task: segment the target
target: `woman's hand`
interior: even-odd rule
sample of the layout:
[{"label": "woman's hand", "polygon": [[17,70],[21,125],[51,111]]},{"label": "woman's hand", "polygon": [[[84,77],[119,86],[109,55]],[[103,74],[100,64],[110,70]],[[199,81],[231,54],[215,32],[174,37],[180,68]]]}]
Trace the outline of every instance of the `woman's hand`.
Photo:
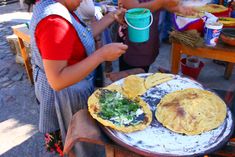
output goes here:
[{"label": "woman's hand", "polygon": [[[168,10],[169,10],[174,7],[178,6],[180,2],[179,0],[161,0],[161,4],[162,8],[164,8]],[[160,0],[155,0],[158,1]]]},{"label": "woman's hand", "polygon": [[162,0],[162,8],[164,8],[169,11],[172,12],[178,13],[186,16],[194,15],[199,12],[192,7],[187,7],[182,5],[179,0]]},{"label": "woman's hand", "polygon": [[105,61],[113,61],[120,57],[121,55],[125,53],[128,47],[128,46],[122,43],[113,43],[105,45],[96,51],[97,55],[99,55],[100,58],[102,62]]},{"label": "woman's hand", "polygon": [[121,43],[112,43],[104,46],[96,51],[91,55],[87,57],[81,61],[77,63],[69,66],[66,60],[51,60],[43,59],[44,68],[45,70],[46,76],[50,85],[54,90],[58,91],[76,83],[82,80],[94,70],[98,65],[104,61],[111,61],[115,60],[123,54],[127,50],[128,46]]},{"label": "woman's hand", "polygon": [[117,21],[121,24],[125,24],[124,22],[124,18],[123,18],[126,11],[127,10],[122,8],[120,9],[119,9],[114,12],[110,12],[107,14],[100,20],[96,22],[92,23],[91,27],[92,27],[93,36],[95,37],[104,31],[105,27],[106,28],[116,20]]},{"label": "woman's hand", "polygon": [[196,15],[199,11],[196,10],[192,7],[188,7],[180,5],[179,5],[175,7],[172,7],[169,11],[178,13],[185,16],[191,16]]},{"label": "woman's hand", "polygon": [[110,13],[113,19],[114,18],[119,24],[124,25],[125,25],[124,17],[126,10],[127,9],[121,8],[120,8],[115,11]]}]

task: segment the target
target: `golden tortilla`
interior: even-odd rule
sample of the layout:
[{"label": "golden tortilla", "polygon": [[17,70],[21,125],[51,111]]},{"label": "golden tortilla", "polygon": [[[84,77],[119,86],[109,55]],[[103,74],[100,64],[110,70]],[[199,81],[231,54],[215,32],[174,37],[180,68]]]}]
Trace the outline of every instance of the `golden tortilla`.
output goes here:
[{"label": "golden tortilla", "polygon": [[219,17],[218,23],[219,22],[223,24],[223,26],[235,26],[235,18],[225,17]]},{"label": "golden tortilla", "polygon": [[[151,123],[152,119],[152,113],[148,106],[143,100],[139,98],[135,99],[135,101],[138,101],[138,105],[140,105],[143,111],[145,118],[144,116],[144,121],[135,125],[127,125],[129,126],[121,125],[116,125],[110,120],[104,119],[99,116],[99,112],[101,111],[101,107],[99,103],[99,98],[100,90],[98,89],[89,97],[88,102],[88,109],[92,117],[105,126],[109,127],[122,132],[128,133],[136,131],[145,129]],[[117,91],[121,93],[122,95],[122,91],[120,86],[112,84],[112,85],[109,86],[103,89],[107,89],[113,91]]]},{"label": "golden tortilla", "polygon": [[123,88],[124,94],[125,95],[126,95],[130,98],[134,98],[143,94],[147,91],[146,90],[144,83],[144,78],[142,78],[138,76],[134,75],[129,75],[131,76],[126,77],[124,80],[122,88]]},{"label": "golden tortilla", "polygon": [[222,12],[227,11],[228,8],[224,7],[226,6],[215,4],[207,4],[207,5],[199,7],[196,7],[195,9],[202,12],[217,13],[218,13]]},{"label": "golden tortilla", "polygon": [[222,12],[227,11],[227,8],[222,5],[214,4],[206,4],[208,5],[197,7],[195,7],[195,10],[200,11],[194,15],[185,16],[185,15],[178,13],[176,13],[176,15],[189,18],[200,18],[204,16],[205,14],[205,12],[214,13],[218,13]]},{"label": "golden tortilla", "polygon": [[113,83],[108,86],[103,89],[107,89],[112,91],[116,91],[120,93],[123,93],[122,87],[119,85]]},{"label": "golden tortilla", "polygon": [[199,12],[194,15],[187,15],[187,16],[180,13],[176,13],[177,16],[180,16],[188,18],[201,18],[206,15],[205,14],[204,12]]},{"label": "golden tortilla", "polygon": [[150,89],[150,88],[160,84],[168,81],[173,79],[173,76],[170,74],[160,73],[156,73],[152,75],[149,75],[145,80],[145,87],[146,89]]},{"label": "golden tortilla", "polygon": [[225,104],[222,99],[213,93],[208,91],[199,89],[190,88],[188,89],[178,91],[165,95],[157,106],[157,109],[155,115],[158,121],[162,123],[165,127],[175,132],[190,135],[196,135],[216,128],[221,125],[224,121],[226,114],[227,109]]}]

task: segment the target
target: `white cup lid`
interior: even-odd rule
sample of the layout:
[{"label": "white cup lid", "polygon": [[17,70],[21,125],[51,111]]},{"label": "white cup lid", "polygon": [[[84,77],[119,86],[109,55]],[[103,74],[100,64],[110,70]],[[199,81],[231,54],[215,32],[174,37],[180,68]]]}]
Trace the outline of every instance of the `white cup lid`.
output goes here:
[{"label": "white cup lid", "polygon": [[223,25],[222,23],[218,22],[208,22],[204,25],[208,28],[213,29],[222,29]]}]

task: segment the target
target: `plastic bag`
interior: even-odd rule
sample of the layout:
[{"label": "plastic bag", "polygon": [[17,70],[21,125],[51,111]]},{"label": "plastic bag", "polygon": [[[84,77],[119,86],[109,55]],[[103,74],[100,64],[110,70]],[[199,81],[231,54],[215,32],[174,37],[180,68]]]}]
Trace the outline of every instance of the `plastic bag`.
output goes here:
[{"label": "plastic bag", "polygon": [[179,16],[175,14],[173,16],[173,23],[176,30],[181,31],[191,30],[194,29],[200,32],[203,32],[204,26],[204,21],[206,20],[206,16],[194,18],[191,18]]},{"label": "plastic bag", "polygon": [[200,17],[185,17],[179,16],[175,14],[174,13],[173,20],[174,26],[176,30],[183,31],[195,29],[196,30],[199,32],[203,33],[204,29],[204,26],[206,22],[215,22],[219,19],[217,17],[210,13],[205,12],[204,16]]}]

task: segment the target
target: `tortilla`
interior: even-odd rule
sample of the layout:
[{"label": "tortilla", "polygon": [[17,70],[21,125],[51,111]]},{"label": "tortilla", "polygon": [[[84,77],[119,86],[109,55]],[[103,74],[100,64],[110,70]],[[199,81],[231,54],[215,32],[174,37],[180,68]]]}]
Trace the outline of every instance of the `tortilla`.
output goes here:
[{"label": "tortilla", "polygon": [[107,89],[112,91],[116,91],[120,93],[123,93],[122,87],[119,85],[117,85],[113,83],[108,86],[103,89]]},{"label": "tortilla", "polygon": [[88,101],[88,109],[92,117],[105,126],[109,127],[122,132],[128,133],[136,131],[145,129],[151,122],[152,120],[152,113],[149,108],[148,106],[142,99],[138,98],[134,99],[130,99],[123,95],[120,86],[116,85],[112,85],[105,88],[96,90],[89,98]]},{"label": "tortilla", "polygon": [[148,89],[149,89],[155,86],[168,81],[173,79],[173,76],[170,74],[158,73],[154,73],[156,74],[150,75],[145,79],[145,83],[143,84],[145,84],[145,88]]},{"label": "tortilla", "polygon": [[202,6],[198,7],[194,7],[195,10],[200,11],[194,15],[188,15],[188,16],[178,13],[176,13],[176,15],[189,18],[200,18],[204,16],[205,16],[205,12],[214,13],[218,13],[223,12],[228,10],[227,8],[222,5],[214,4],[209,4]]},{"label": "tortilla", "polygon": [[188,135],[195,135],[200,134],[204,132],[209,131],[220,126],[224,121],[226,114],[227,109],[225,104],[222,99],[213,93],[208,91],[199,89],[190,88],[188,89],[178,91],[165,95],[157,106],[157,109],[155,115],[158,121],[163,124],[166,128],[178,133],[182,133]]},{"label": "tortilla", "polygon": [[187,15],[187,16],[180,13],[176,13],[177,16],[180,16],[188,18],[201,18],[205,16],[205,13],[203,12],[199,12],[194,15]]},{"label": "tortilla", "polygon": [[139,77],[135,75],[131,75],[127,77],[124,80],[122,88],[123,88],[124,94],[125,95],[126,95],[130,98],[134,98],[143,94],[146,92],[146,89],[144,85],[144,78]]},{"label": "tortilla", "polygon": [[231,26],[235,27],[235,18],[225,17],[219,17],[218,23],[219,22],[223,24],[223,26]]},{"label": "tortilla", "polygon": [[196,10],[203,12],[216,13],[223,12],[228,10],[228,8],[224,7],[226,6],[215,4],[207,4],[207,5],[199,7],[195,7]]}]

